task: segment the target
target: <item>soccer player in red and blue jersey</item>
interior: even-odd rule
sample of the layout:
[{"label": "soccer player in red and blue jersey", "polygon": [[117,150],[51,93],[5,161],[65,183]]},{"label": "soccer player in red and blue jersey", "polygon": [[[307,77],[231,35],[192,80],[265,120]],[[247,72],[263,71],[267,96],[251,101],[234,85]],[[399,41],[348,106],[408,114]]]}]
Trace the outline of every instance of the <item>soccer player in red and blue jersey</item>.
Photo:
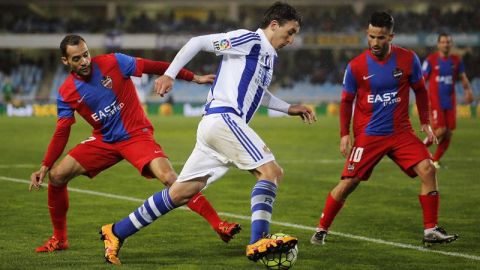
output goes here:
[{"label": "soccer player in red and blue jersey", "polygon": [[[452,242],[458,235],[449,235],[441,228],[437,226],[438,220],[439,196],[435,168],[432,163],[430,155],[426,147],[414,133],[408,116],[409,96],[410,87],[414,90],[422,131],[427,133],[429,142],[436,139],[429,124],[428,113],[428,97],[421,71],[420,61],[415,53],[409,50],[392,45],[394,20],[392,16],[384,12],[374,12],[370,18],[367,34],[369,48],[351,61],[347,66],[344,79],[340,111],[341,136],[340,149],[346,160],[340,182],[329,194],[315,234],[311,238],[311,244],[324,244],[328,230],[336,215],[340,210],[349,194],[363,181],[368,180],[374,168],[384,156],[388,156],[410,177],[420,176],[421,184],[419,199],[423,210],[424,234],[424,244]],[[354,143],[351,149],[350,124],[354,101],[355,101],[353,121]]]},{"label": "soccer player in red and blue jersey", "polygon": [[[428,90],[431,109],[430,116],[434,132],[439,141],[439,144],[433,156],[434,166],[440,169],[440,159],[444,154],[449,146],[452,136],[452,132],[456,126],[456,103],[455,84],[460,78],[464,91],[464,95],[465,103],[471,103],[473,100],[473,92],[469,81],[466,75],[464,65],[460,56],[451,53],[453,43],[452,38],[448,33],[442,33],[438,35],[437,44],[438,51],[429,55],[424,62],[422,68],[425,80],[428,81]],[[428,146],[432,145],[429,142],[423,141]]]},{"label": "soccer player in red and blue jersey", "polygon": [[[59,89],[57,100],[58,119],[57,126],[39,170],[31,174],[30,188],[39,189],[46,175],[49,174],[48,195],[48,205],[54,234],[44,245],[37,248],[35,252],[50,252],[68,248],[66,216],[69,204],[67,186],[68,182],[77,176],[84,175],[93,178],[102,171],[125,159],[133,165],[145,177],[158,179],[167,186],[173,185],[177,176],[160,145],[155,142],[153,135],[154,130],[139,101],[136,90],[130,76],[140,76],[144,73],[148,74],[163,75],[170,63],[132,57],[118,53],[91,57],[85,40],[77,35],[68,35],[61,41],[62,62],[72,70],[70,74]],[[188,204],[189,208],[201,215],[206,219],[226,243],[240,230],[239,224],[221,221],[216,212],[202,194],[198,193]],[[53,166],[63,151],[68,141],[71,125],[75,123],[75,111],[93,127],[92,135],[69,151],[67,155],[57,164]],[[185,69],[179,73],[178,78],[202,84],[213,82],[214,75],[198,76]]]}]

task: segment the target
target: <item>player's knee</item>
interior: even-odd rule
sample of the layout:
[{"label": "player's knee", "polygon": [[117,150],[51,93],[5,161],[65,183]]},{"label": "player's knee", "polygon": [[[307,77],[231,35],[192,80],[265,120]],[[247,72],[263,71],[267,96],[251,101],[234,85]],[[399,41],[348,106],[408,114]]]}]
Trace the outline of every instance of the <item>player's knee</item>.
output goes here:
[{"label": "player's knee", "polygon": [[436,135],[438,138],[442,138],[447,135],[447,129],[445,128],[438,128],[436,131]]},{"label": "player's knee", "polygon": [[174,204],[178,206],[186,204],[194,195],[201,191],[204,186],[205,186],[204,183],[197,181],[186,181],[188,182],[178,183],[172,186],[169,193],[171,199]]},{"label": "player's knee", "polygon": [[50,170],[48,174],[49,178],[49,183],[55,186],[60,186],[64,185],[68,183],[67,177],[62,173],[54,168],[55,169]]},{"label": "player's knee", "polygon": [[282,167],[281,167],[275,163],[272,163],[272,165],[268,167],[268,168],[263,174],[263,175],[265,179],[274,180],[278,183],[283,179],[284,173]]},{"label": "player's knee", "polygon": [[419,174],[422,178],[423,179],[435,179],[436,169],[431,161],[432,160],[425,160],[417,164],[417,174]]}]

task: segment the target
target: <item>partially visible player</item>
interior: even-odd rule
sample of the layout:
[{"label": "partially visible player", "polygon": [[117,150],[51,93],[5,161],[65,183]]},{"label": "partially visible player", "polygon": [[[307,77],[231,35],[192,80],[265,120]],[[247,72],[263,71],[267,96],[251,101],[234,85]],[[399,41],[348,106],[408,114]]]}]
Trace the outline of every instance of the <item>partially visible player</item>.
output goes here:
[{"label": "partially visible player", "polygon": [[[374,168],[384,156],[388,156],[410,177],[419,176],[421,183],[419,200],[423,210],[424,235],[423,240],[425,244],[450,242],[456,240],[458,235],[449,235],[441,228],[437,226],[438,222],[439,195],[435,168],[432,163],[430,155],[425,145],[416,136],[412,129],[408,114],[410,86],[414,90],[421,123],[421,130],[427,133],[429,142],[436,140],[429,124],[428,113],[428,98],[422,75],[420,62],[416,54],[409,50],[392,45],[394,21],[392,16],[385,12],[374,12],[370,18],[367,34],[369,48],[349,62],[345,73],[340,111],[341,136],[340,150],[346,159],[340,182],[328,195],[316,232],[311,239],[311,244],[324,244],[330,225],[348,197],[362,181],[368,180]],[[353,122],[354,142],[351,149],[350,124],[355,99]]]},{"label": "partially visible player", "polygon": [[[466,75],[464,65],[460,56],[451,53],[453,42],[452,37],[446,33],[442,33],[438,35],[437,44],[438,51],[429,55],[424,62],[422,67],[425,80],[428,81],[428,88],[431,111],[430,116],[434,132],[439,141],[439,144],[433,156],[433,160],[436,168],[440,168],[440,160],[448,148],[451,141],[453,131],[456,127],[456,101],[455,84],[460,78],[464,91],[464,98],[466,103],[471,103],[473,100],[473,92],[468,78]],[[424,143],[428,146],[432,145],[425,140]]]},{"label": "partially visible player", "polygon": [[[187,202],[209,182],[217,169],[226,169],[231,165],[243,170],[250,171],[257,180],[251,192],[251,232],[250,243],[246,248],[246,254],[249,259],[257,261],[267,254],[280,251],[287,251],[295,247],[297,238],[289,236],[278,240],[267,237],[278,184],[283,175],[283,170],[276,162],[274,156],[265,143],[248,124],[261,104],[275,110],[302,117],[305,122],[312,122],[316,120],[310,108],[302,105],[291,105],[273,96],[268,90],[272,77],[278,50],[293,43],[295,36],[300,31],[301,18],[297,11],[288,4],[276,2],[266,12],[258,31],[239,30],[223,33],[194,37],[178,53],[168,70],[156,82],[156,92],[162,96],[170,91],[178,71],[192,59],[200,51],[212,52],[222,56],[216,79],[209,93],[204,115],[198,126],[196,146],[183,168],[177,181],[171,186],[153,195],[142,205],[127,217],[114,224],[103,225],[101,230],[104,240],[106,261],[115,264],[120,264],[118,253],[124,240],[163,215]],[[157,211],[143,211],[143,209],[157,209]]]},{"label": "partially visible player", "polygon": [[[141,174],[148,178],[158,178],[165,186],[171,186],[177,176],[160,145],[155,142],[153,135],[154,128],[146,116],[138,98],[137,93],[130,76],[140,76],[144,73],[149,74],[163,75],[170,63],[132,57],[118,53],[98,56],[91,58],[86,42],[80,35],[66,35],[60,45],[63,64],[70,68],[71,72],[59,90],[57,101],[58,118],[57,126],[39,170],[31,174],[30,191],[33,187],[39,189],[45,177],[49,174],[48,197],[48,206],[53,227],[53,235],[44,245],[37,248],[35,252],[50,252],[69,248],[67,237],[67,212],[69,204],[67,183],[78,175],[85,175],[92,178],[104,170],[125,159],[138,169]],[[228,242],[240,229],[238,224],[221,221],[216,212],[202,194],[198,193],[188,204],[191,209],[204,217],[212,226],[224,241]],[[71,125],[75,123],[75,111],[93,127],[93,135],[76,146],[57,164],[53,166],[65,148],[70,134]],[[214,75],[198,76],[185,69],[179,73],[178,78],[202,84],[213,82]]]}]

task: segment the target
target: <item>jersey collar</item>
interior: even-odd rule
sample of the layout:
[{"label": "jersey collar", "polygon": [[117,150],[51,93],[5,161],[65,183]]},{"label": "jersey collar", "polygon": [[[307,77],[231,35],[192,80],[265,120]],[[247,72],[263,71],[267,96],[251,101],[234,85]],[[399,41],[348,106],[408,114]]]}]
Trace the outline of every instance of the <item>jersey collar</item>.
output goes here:
[{"label": "jersey collar", "polygon": [[261,28],[258,28],[256,32],[260,37],[262,42],[270,52],[271,50],[276,58],[277,57],[277,53],[275,49],[271,44],[265,35],[265,34]]}]

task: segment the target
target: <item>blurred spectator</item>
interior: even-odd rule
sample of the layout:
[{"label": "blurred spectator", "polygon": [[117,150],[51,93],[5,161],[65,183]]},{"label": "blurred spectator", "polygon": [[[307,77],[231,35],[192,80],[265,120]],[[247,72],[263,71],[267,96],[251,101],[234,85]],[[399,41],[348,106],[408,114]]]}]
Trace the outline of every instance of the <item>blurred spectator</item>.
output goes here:
[{"label": "blurred spectator", "polygon": [[3,83],[2,91],[4,104],[5,103],[9,103],[11,102],[13,98],[14,90],[13,86],[9,77],[6,77],[4,82]]}]

